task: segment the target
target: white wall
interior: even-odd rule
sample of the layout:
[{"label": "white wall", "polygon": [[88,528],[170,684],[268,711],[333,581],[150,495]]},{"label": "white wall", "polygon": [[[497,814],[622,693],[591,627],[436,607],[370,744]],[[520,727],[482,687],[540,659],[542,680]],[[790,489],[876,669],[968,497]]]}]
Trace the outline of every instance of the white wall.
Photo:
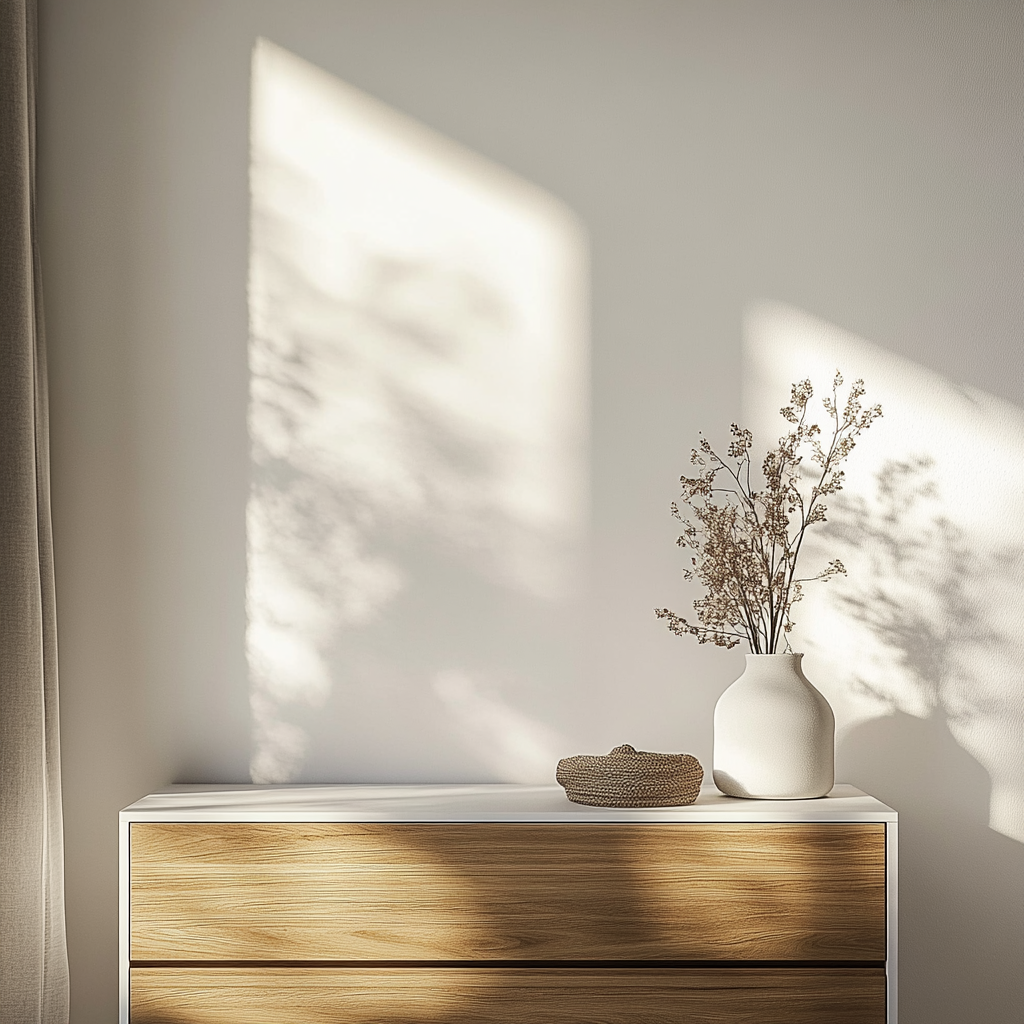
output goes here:
[{"label": "white wall", "polygon": [[[1021,6],[1014,2],[737,2],[381,0],[204,0],[42,0],[41,214],[49,331],[73,1024],[113,1020],[116,995],[116,810],[169,781],[246,781],[251,751],[245,640],[249,210],[249,94],[251,50],[260,36],[554,197],[583,224],[589,248],[591,378],[589,567],[578,609],[561,641],[571,651],[558,692],[502,691],[504,706],[564,738],[567,754],[629,742],[648,749],[689,750],[710,765],[712,706],[742,659],[670,637],[650,613],[655,604],[685,605],[668,506],[694,436],[761,406],[740,392],[750,377],[751,311],[778,302],[868,342],[898,377],[908,366],[1017,414],[1024,404],[1021,370]],[[1001,786],[1024,793],[1019,757],[1000,736],[967,742],[955,706],[890,700],[840,724],[839,774],[897,807],[902,817],[901,1009],[908,1024],[1019,1020],[1024,1013],[1024,844],[991,816],[992,763],[1002,765]],[[468,748],[453,759],[436,723],[398,769],[387,737],[415,733],[414,708],[398,693],[392,703],[339,687],[327,711],[347,739],[362,733],[374,739],[334,766],[339,778],[495,778]],[[928,682],[930,633],[920,632],[892,652]],[[1009,608],[1021,609],[1019,575],[1001,583]],[[842,708],[845,679],[817,677]],[[1019,724],[1022,710],[1003,691],[1000,714]]]}]

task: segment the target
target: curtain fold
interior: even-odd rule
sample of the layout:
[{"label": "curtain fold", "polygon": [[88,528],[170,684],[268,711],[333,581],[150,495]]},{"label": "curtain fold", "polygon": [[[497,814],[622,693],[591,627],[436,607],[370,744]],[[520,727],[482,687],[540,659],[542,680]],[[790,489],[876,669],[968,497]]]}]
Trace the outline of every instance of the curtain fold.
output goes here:
[{"label": "curtain fold", "polygon": [[63,855],[58,736],[55,610],[50,513],[47,390],[38,255],[35,234],[35,152],[36,6],[34,0],[0,0],[0,1023],[5,1024],[66,1024],[68,1017],[68,979],[63,900]]}]

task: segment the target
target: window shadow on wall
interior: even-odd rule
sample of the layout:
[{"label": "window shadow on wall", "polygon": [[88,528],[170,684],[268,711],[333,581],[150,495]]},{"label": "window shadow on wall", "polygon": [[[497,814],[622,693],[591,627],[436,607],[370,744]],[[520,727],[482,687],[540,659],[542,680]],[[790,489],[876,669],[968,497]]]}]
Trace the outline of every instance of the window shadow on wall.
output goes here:
[{"label": "window shadow on wall", "polygon": [[575,658],[572,624],[585,517],[585,243],[573,216],[555,198],[264,39],[253,54],[250,290],[250,391],[251,487],[248,508],[247,650],[253,729],[252,781],[549,781],[566,745],[558,729],[558,694],[569,692]]}]

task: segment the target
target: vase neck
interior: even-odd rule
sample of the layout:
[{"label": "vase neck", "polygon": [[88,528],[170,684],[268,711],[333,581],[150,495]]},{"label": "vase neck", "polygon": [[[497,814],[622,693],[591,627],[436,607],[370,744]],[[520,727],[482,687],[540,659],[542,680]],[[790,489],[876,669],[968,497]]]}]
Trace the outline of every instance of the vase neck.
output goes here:
[{"label": "vase neck", "polygon": [[747,654],[743,677],[751,681],[762,680],[768,680],[797,679],[806,681],[802,668],[803,653],[798,654],[772,654],[768,655],[754,654]]}]

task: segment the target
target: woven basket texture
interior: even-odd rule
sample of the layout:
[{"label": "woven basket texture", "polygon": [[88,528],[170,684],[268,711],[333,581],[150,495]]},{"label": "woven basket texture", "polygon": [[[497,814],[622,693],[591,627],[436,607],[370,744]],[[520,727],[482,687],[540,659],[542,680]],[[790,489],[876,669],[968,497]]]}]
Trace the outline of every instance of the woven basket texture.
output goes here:
[{"label": "woven basket texture", "polygon": [[705,773],[697,759],[688,754],[666,754],[635,750],[631,745],[623,744],[604,756],[580,755],[559,760],[555,778],[565,789],[568,799],[577,803],[593,806],[620,807],[653,807],[686,805],[695,802]]}]

